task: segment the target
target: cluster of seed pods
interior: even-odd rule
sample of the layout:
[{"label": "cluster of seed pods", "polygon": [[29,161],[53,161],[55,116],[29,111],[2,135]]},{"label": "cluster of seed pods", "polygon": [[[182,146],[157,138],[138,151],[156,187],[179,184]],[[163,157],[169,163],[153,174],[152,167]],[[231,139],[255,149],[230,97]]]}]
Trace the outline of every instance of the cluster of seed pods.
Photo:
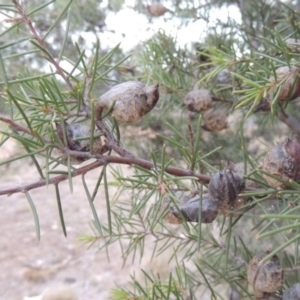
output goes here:
[{"label": "cluster of seed pods", "polygon": [[225,168],[225,169],[216,173],[212,176],[206,193],[202,194],[202,200],[200,195],[193,197],[184,203],[176,207],[171,205],[170,211],[165,218],[171,223],[181,223],[183,218],[184,218],[186,222],[198,222],[200,217],[202,223],[210,223],[215,220],[219,212],[226,215],[244,204],[238,196],[245,188],[245,182],[239,175],[230,168]]}]

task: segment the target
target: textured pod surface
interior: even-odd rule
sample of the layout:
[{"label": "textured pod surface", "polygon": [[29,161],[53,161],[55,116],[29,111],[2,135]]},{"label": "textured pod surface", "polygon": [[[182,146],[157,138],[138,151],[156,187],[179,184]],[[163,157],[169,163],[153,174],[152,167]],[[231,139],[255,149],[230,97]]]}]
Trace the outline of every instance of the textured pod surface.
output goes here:
[{"label": "textured pod surface", "polygon": [[[246,175],[245,172],[245,166],[244,162],[239,162],[234,164],[232,163],[228,163],[230,164],[230,168],[241,178]],[[251,180],[247,179],[246,181],[245,179],[245,186],[248,187],[257,187],[257,183]],[[249,165],[247,165],[247,173],[250,173],[252,171],[252,167]]]},{"label": "textured pod surface", "polygon": [[300,52],[300,44],[299,39],[289,38],[285,40],[285,42],[288,48],[291,52],[298,53]]},{"label": "textured pod surface", "polygon": [[[170,223],[177,224],[182,223],[182,215],[186,222],[198,222],[199,220],[200,198],[199,194],[198,195],[188,200],[183,204],[178,206],[180,213],[176,207],[172,206],[168,215],[168,219],[164,219]],[[204,194],[202,199],[201,216],[201,223],[210,223],[214,221],[218,214],[219,207],[217,202],[212,201],[208,195]]]},{"label": "textured pod surface", "polygon": [[289,170],[289,175],[291,178],[292,179],[297,182],[300,182],[300,145],[297,139],[287,139],[287,140],[284,144],[286,150],[288,155],[294,162],[292,169],[293,170]]},{"label": "textured pod surface", "polygon": [[195,90],[191,91],[185,96],[184,103],[186,109],[192,112],[202,112],[208,110],[212,105],[212,100],[211,95],[209,90],[203,89],[198,89],[200,90]]},{"label": "textured pod surface", "polygon": [[239,197],[233,201],[233,203],[224,202],[220,204],[219,212],[223,215],[225,216],[229,216],[238,217],[243,214],[246,210],[246,208],[243,209],[243,207],[253,200],[251,198]]},{"label": "textured pod surface", "polygon": [[204,129],[208,131],[220,131],[223,129],[227,128],[226,111],[227,110],[221,109],[210,109],[203,114],[204,123],[206,123],[202,126],[203,128]]},{"label": "textured pod surface", "polygon": [[128,123],[139,121],[144,115],[154,108],[159,98],[158,85],[147,87],[141,82],[133,81],[129,81],[115,86],[101,96],[98,100],[95,107],[95,113],[97,119],[101,119],[102,110],[110,108],[114,104],[111,115],[115,117],[117,121]]},{"label": "textured pod surface", "polygon": [[165,14],[168,10],[164,5],[158,2],[155,2],[149,5],[147,5],[147,9],[149,13],[153,16],[161,16]]},{"label": "textured pod surface", "polygon": [[268,251],[265,255],[259,256],[254,256],[249,263],[247,269],[247,275],[248,281],[251,285],[254,291],[254,294],[258,297],[263,297],[264,293],[271,293],[276,291],[283,286],[283,271],[280,265],[278,257],[275,255],[268,261],[264,263],[261,263],[262,259],[268,254]]},{"label": "textured pod surface", "polygon": [[[67,144],[70,150],[80,151],[84,152],[88,152],[89,150],[89,141],[88,137],[90,136],[90,127],[87,125],[80,123],[72,123],[70,124],[66,122],[64,122],[65,131],[66,131]],[[63,125],[59,123],[56,123],[56,127],[58,135],[61,141],[64,143],[64,140]],[[80,140],[75,140],[78,139],[84,138],[86,137],[88,139]]]},{"label": "textured pod surface", "polygon": [[[62,143],[64,143],[64,127],[65,129],[66,139],[68,148],[71,150],[83,152],[90,152],[90,137],[91,133],[90,126],[80,123],[72,123],[70,124],[64,121],[64,126],[60,123],[56,123],[57,133]],[[105,152],[105,148],[102,143],[101,139],[99,137],[94,139],[92,154],[101,154]],[[73,158],[72,163],[81,163],[86,159],[79,157]]]},{"label": "textured pod surface", "polygon": [[[300,182],[300,145],[296,139],[288,139],[284,143],[275,146],[269,150],[264,159],[262,169],[272,175],[276,176],[285,181],[291,179],[297,182]],[[274,187],[278,187],[283,186],[283,183],[265,174],[264,177],[269,184]]]},{"label": "textured pod surface", "polygon": [[220,203],[227,203],[231,206],[237,198],[238,194],[242,192],[245,188],[245,183],[243,179],[239,177],[236,173],[232,171],[229,167],[228,169],[223,170],[216,173],[212,176],[208,186],[208,192],[212,200],[216,201]]},{"label": "textured pod surface", "polygon": [[282,300],[300,300],[300,283],[297,283],[288,289],[284,291]]},{"label": "textured pod surface", "polygon": [[269,79],[271,83],[272,87],[270,89],[268,93],[270,99],[273,99],[278,92],[279,87],[280,91],[278,97],[278,101],[281,101],[292,100],[298,97],[300,93],[300,75],[299,68],[297,67],[289,68],[288,66],[284,66],[279,68],[276,70],[276,80],[274,76],[272,76]]}]

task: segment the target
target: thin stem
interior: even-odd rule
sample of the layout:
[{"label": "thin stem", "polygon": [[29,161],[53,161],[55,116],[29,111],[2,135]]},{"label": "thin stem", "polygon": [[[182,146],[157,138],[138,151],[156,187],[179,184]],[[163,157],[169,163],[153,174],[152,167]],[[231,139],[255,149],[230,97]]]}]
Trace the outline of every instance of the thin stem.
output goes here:
[{"label": "thin stem", "polygon": [[284,268],[283,271],[286,272],[294,272],[300,270],[300,265],[290,268]]},{"label": "thin stem", "polygon": [[102,121],[96,119],[95,124],[100,131],[104,133],[108,141],[107,144],[108,148],[112,149],[113,150],[118,154],[123,157],[135,157],[133,154],[122,147],[118,145],[118,141],[116,139],[113,134]]},{"label": "thin stem", "polygon": [[[97,161],[92,163],[87,166],[80,168],[71,172],[71,176],[73,177],[84,174],[94,169],[107,164],[112,163],[131,165],[137,165],[141,167],[146,169],[151,170],[154,166],[152,162],[134,157],[124,157],[101,155],[92,155],[88,152],[72,151],[64,147],[64,154],[76,157],[89,158],[97,158]],[[168,173],[175,176],[192,176],[197,178],[200,182],[204,183],[208,183],[210,179],[210,176],[195,173],[189,170],[186,170],[175,167],[169,166],[164,170]],[[20,192],[24,192],[33,189],[43,186],[47,185],[46,180],[39,180],[37,182],[17,187],[0,190],[0,195],[9,195]],[[57,176],[48,180],[48,184],[57,184],[63,181],[68,180],[68,174]]]},{"label": "thin stem", "polygon": [[[14,128],[17,131],[23,132],[33,137],[36,137],[35,133],[24,127],[13,120],[7,117],[2,114],[0,114],[0,121],[2,121],[7,124]],[[50,143],[52,142],[50,140],[45,138],[41,136],[39,136],[40,140],[41,138],[45,144]]]},{"label": "thin stem", "polygon": [[291,129],[294,133],[299,134],[300,134],[300,124],[299,120],[292,116],[287,114],[283,109],[280,109],[278,112],[277,117]]},{"label": "thin stem", "polygon": [[[33,36],[40,46],[48,52],[49,52],[45,43],[43,39],[39,34],[34,27],[30,18],[26,13],[22,6],[15,0],[13,0],[13,2],[15,6],[22,18],[25,24],[27,25]],[[70,80],[65,74],[61,68],[58,62],[51,56],[49,56],[49,59],[51,63],[52,63],[56,70],[57,74],[59,74],[70,88],[73,92],[75,90],[73,85]]]},{"label": "thin stem", "polygon": [[[39,180],[35,182],[25,185],[6,189],[0,190],[0,195],[7,195],[9,196],[15,193],[24,193],[27,191],[44,186],[51,184],[57,185],[57,184],[61,182],[69,179],[69,178],[68,174],[64,175],[60,175],[52,178],[47,180],[45,179]],[[89,165],[78,169],[71,172],[71,176],[74,177],[88,172],[103,165],[103,161],[97,161]]]}]

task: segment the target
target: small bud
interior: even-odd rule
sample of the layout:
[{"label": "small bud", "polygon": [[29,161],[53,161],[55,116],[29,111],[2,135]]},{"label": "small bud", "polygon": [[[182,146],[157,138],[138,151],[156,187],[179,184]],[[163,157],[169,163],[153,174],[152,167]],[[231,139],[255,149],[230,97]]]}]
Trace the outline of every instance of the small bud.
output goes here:
[{"label": "small bud", "polygon": [[115,117],[117,121],[122,122],[129,123],[138,121],[147,113],[153,109],[157,102],[159,98],[158,84],[154,86],[146,87],[143,83],[135,81],[129,81],[117,85],[113,87],[99,98],[96,104],[95,109],[96,119],[101,119],[103,109],[107,109],[113,107],[112,110],[111,115]]},{"label": "small bud", "polygon": [[264,293],[271,293],[275,292],[282,287],[283,283],[283,271],[280,265],[278,257],[275,254],[271,259],[264,263],[261,262],[262,260],[269,252],[267,251],[265,255],[259,256],[254,256],[250,261],[247,268],[247,275],[248,281],[251,285],[257,298],[262,298],[264,295]]},{"label": "small bud", "polygon": [[[70,150],[85,152],[89,152],[89,146],[90,128],[89,126],[81,123],[72,123],[70,124],[66,122],[64,122],[65,132],[66,130],[67,145]],[[60,123],[56,123],[56,127],[58,135],[61,141],[64,143],[64,138],[63,127]]]},{"label": "small bud", "polygon": [[287,46],[287,47],[291,52],[295,53],[299,53],[300,51],[300,43],[299,39],[289,38],[285,40],[285,42]]},{"label": "small bud", "polygon": [[[58,136],[62,143],[64,143],[64,127],[65,129],[65,133],[67,145],[66,146],[71,150],[83,152],[90,152],[90,137],[91,133],[90,126],[82,123],[72,123],[70,124],[64,121],[64,126],[60,123],[56,122],[56,128]],[[102,142],[100,137],[95,137],[93,143],[93,148],[91,152],[93,154],[102,154],[107,151],[106,146]],[[72,163],[79,163],[83,162],[86,158],[78,157],[72,157]]]},{"label": "small bud", "polygon": [[223,129],[227,128],[226,111],[223,109],[210,109],[203,114],[204,123],[206,123],[201,127],[205,130],[210,131],[220,131]]},{"label": "small bud", "polygon": [[[175,224],[182,223],[182,216],[186,222],[198,222],[199,220],[200,198],[201,197],[198,195],[188,200],[183,204],[178,206],[180,213],[175,206],[170,207],[170,212],[166,215],[165,220],[170,223]],[[218,209],[219,207],[217,202],[211,200],[207,194],[204,194],[202,199],[201,214],[201,223],[212,223],[218,215]]]},{"label": "small bud", "polygon": [[[283,143],[275,146],[269,150],[264,159],[262,169],[272,175],[276,176],[285,181],[291,179],[297,182],[300,182],[300,145],[296,139],[288,139]],[[283,183],[265,174],[264,177],[269,184],[275,188],[280,187],[284,185]]]},{"label": "small bud", "polygon": [[[245,166],[244,162],[232,163],[228,162],[230,163],[228,163],[230,167],[238,176],[242,178],[245,174]],[[257,187],[257,183],[251,180],[247,179],[246,181],[245,179],[245,186],[248,187]],[[247,165],[247,173],[249,173],[252,171],[252,167],[249,165]]]},{"label": "small bud", "polygon": [[191,91],[185,96],[184,103],[186,109],[192,112],[202,112],[208,110],[212,105],[212,100],[211,95],[209,90],[203,89],[198,89],[200,90],[195,90]]},{"label": "small bud", "polygon": [[284,66],[276,69],[276,80],[274,76],[269,77],[272,87],[269,89],[268,94],[271,100],[277,95],[279,88],[280,90],[277,100],[280,101],[284,101],[293,100],[297,98],[300,94],[300,73],[298,67],[294,67],[290,68],[288,66]]},{"label": "small bud", "polygon": [[300,283],[297,283],[288,289],[284,291],[282,300],[300,300]]},{"label": "small bud", "polygon": [[158,2],[155,2],[147,6],[147,9],[149,13],[153,16],[158,17],[164,15],[168,10],[164,5]]},{"label": "small bud", "polygon": [[245,188],[245,183],[242,178],[241,178],[234,172],[229,168],[225,169],[216,173],[212,176],[208,186],[208,192],[212,200],[216,201],[220,203],[220,205],[226,203],[230,205],[234,203],[238,196],[238,194],[242,192]]}]

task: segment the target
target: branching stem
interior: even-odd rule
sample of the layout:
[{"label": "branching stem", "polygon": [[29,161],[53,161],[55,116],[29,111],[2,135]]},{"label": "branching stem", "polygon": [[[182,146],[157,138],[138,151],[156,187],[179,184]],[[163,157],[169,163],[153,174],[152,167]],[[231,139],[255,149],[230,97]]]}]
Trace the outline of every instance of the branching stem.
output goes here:
[{"label": "branching stem", "polygon": [[[22,18],[24,22],[28,27],[35,39],[42,48],[49,52],[46,46],[44,41],[34,27],[30,18],[26,13],[23,8],[18,2],[17,0],[13,0],[13,2],[15,6]],[[51,56],[53,55],[49,55],[49,59],[51,63],[55,67],[57,74],[59,74],[63,79],[72,91],[74,91],[75,90],[73,85],[70,80],[63,71],[58,62]]]},{"label": "branching stem", "polygon": [[[107,164],[113,163],[129,165],[137,165],[141,167],[146,169],[151,170],[154,166],[152,162],[134,157],[123,157],[103,155],[92,155],[88,152],[72,151],[66,148],[65,147],[64,152],[65,155],[70,155],[75,157],[90,158],[95,158],[98,160],[90,164],[81,168],[75,170],[71,172],[71,176],[74,177],[84,174],[94,169]],[[169,166],[164,170],[168,173],[175,176],[192,176],[198,178],[199,181],[203,183],[208,183],[210,180],[210,176],[195,173],[191,171],[175,167]],[[0,195],[10,195],[16,193],[23,192],[43,186],[47,184],[46,180],[39,180],[39,181],[18,187],[14,187],[6,189],[0,190]],[[68,174],[64,175],[60,175],[49,179],[48,184],[57,184],[63,181],[68,180]]]}]

